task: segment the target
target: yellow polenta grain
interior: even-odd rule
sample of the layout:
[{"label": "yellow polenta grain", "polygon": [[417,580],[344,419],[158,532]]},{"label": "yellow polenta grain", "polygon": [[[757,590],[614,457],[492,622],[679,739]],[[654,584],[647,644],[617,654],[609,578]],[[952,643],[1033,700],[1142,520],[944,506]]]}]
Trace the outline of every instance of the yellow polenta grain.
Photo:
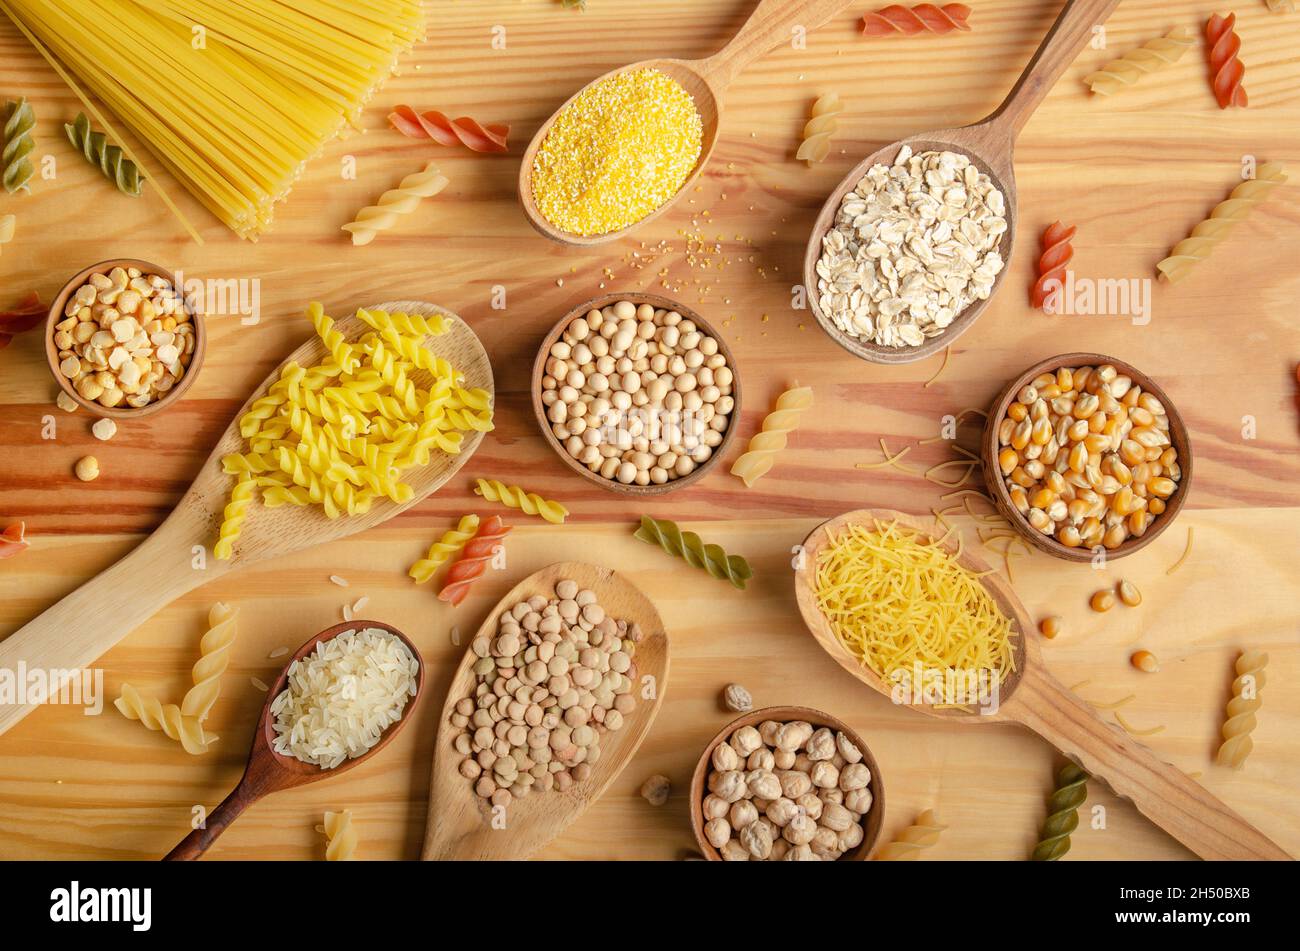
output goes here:
[{"label": "yellow polenta grain", "polygon": [[701,153],[702,122],[691,95],[677,82],[659,70],[646,68],[621,73],[593,85],[562,110],[538,150],[533,166],[533,198],[542,214],[553,225],[568,233],[590,236],[616,231],[636,223],[670,200],[693,171]]}]

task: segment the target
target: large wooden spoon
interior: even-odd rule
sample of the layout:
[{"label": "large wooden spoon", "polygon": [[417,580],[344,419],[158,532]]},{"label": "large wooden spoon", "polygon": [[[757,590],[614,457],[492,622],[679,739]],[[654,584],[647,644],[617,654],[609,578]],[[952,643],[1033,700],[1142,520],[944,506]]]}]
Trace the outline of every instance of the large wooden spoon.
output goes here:
[{"label": "large wooden spoon", "polygon": [[422,858],[428,860],[526,859],[546,845],[600,797],[631,759],[649,731],[661,705],[669,671],[669,639],[655,607],[639,589],[610,569],[573,561],[550,565],[519,582],[492,610],[476,635],[494,638],[501,613],[533,595],[554,598],[556,582],[569,578],[595,593],[608,616],[640,625],[643,635],[635,651],[637,707],[626,719],[621,729],[603,734],[600,757],[588,779],[565,790],[539,791],[515,800],[508,808],[502,828],[494,828],[491,807],[474,793],[473,783],[458,772],[463,758],[452,746],[460,731],[450,720],[459,699],[472,696],[477,681],[472,666],[478,658],[470,649],[454,676],[442,714],[431,775],[429,812]]},{"label": "large wooden spoon", "polygon": [[822,328],[838,345],[870,363],[903,364],[923,360],[948,346],[973,325],[1002,284],[1008,268],[997,275],[989,298],[973,302],[954,319],[944,332],[916,346],[894,348],[863,341],[844,333],[820,307],[816,266],[822,254],[822,241],[834,222],[844,196],[857,187],[870,168],[879,163],[890,167],[903,146],[910,146],[914,153],[945,151],[965,153],[980,170],[986,173],[1005,198],[1007,228],[998,247],[1004,262],[1010,262],[1016,234],[1017,212],[1017,191],[1014,173],[1014,143],[1030,116],[1091,37],[1095,26],[1102,25],[1121,0],[1069,0],[1007,98],[990,116],[972,125],[923,133],[889,145],[868,156],[847,175],[829,197],[814,224],[805,255],[804,282],[809,291],[809,305]]},{"label": "large wooden spoon", "polygon": [[[739,72],[753,60],[780,43],[791,39],[796,28],[811,30],[823,24],[848,4],[848,0],[761,0],[749,19],[731,41],[719,52],[701,60],[657,59],[640,61],[602,75],[577,92],[540,127],[523,155],[518,188],[520,201],[527,219],[540,234],[559,243],[577,246],[594,246],[614,241],[661,215],[679,199],[697,179],[710,157],[717,140],[725,91]],[[536,154],[559,114],[579,95],[592,85],[624,72],[646,68],[657,69],[678,82],[693,98],[702,121],[703,135],[700,156],[693,171],[673,198],[645,217],[623,229],[599,235],[585,236],[562,231],[544,217],[534,199],[532,176]]]},{"label": "large wooden spoon", "polygon": [[[397,629],[381,622],[356,620],[334,625],[307,641],[294,655],[271,687],[261,714],[244,775],[233,791],[206,819],[203,827],[193,831],[165,856],[165,860],[196,860],[246,808],[270,793],[329,778],[346,772],[379,753],[411,718],[414,708],[422,693],[425,665],[417,648]],[[277,752],[273,748],[275,718],[271,711],[272,702],[286,689],[290,666],[316,649],[317,645],[348,630],[383,629],[401,640],[420,664],[416,679],[417,694],[408,700],[401,717],[386,729],[376,745],[358,757],[345,760],[336,767],[326,769]]]},{"label": "large wooden spoon", "polygon": [[[466,433],[461,453],[453,457],[436,451],[426,466],[405,471],[402,478],[414,488],[412,499],[401,505],[379,500],[367,513],[329,520],[317,506],[266,508],[256,505],[248,518],[231,562],[218,561],[209,556],[233,480],[222,471],[221,457],[244,446],[237,423],[247,409],[281,375],[278,367],[240,409],[185,495],[165,522],[133,551],[0,643],[0,668],[15,669],[21,660],[30,668],[71,671],[90,665],[139,625],[177,597],[235,568],[302,550],[371,528],[416,504],[447,482],[467,461],[481,441],[483,433]],[[447,334],[430,339],[425,345],[463,371],[469,386],[493,390],[491,365],[479,339],[458,317]],[[433,304],[397,300],[370,308],[421,314],[449,313]],[[310,366],[327,355],[324,346],[314,337],[286,358]],[[34,703],[0,705],[0,735],[34,709]],[[340,319],[335,326],[350,340],[370,329],[354,316]]]},{"label": "large wooden spoon", "polygon": [[[1046,672],[1028,613],[1008,583],[994,573],[980,579],[1016,628],[1016,670],[1002,683],[999,709],[988,715],[919,704],[913,706],[925,714],[964,723],[1017,722],[1033,730],[1091,775],[1108,783],[1117,794],[1132,801],[1140,812],[1204,859],[1290,859],[1288,854],[1180,770],[1162,761],[1120,729],[1107,724],[1085,703]],[[796,595],[802,616],[820,645],[846,670],[877,692],[889,698],[892,686],[858,661],[839,641],[816,603],[815,576],[819,550],[851,525],[876,526],[895,522],[930,539],[934,524],[889,510],[862,510],[846,513],[819,526],[805,539],[803,561],[795,576]],[[958,558],[963,566],[976,573],[990,570],[980,557],[967,550]],[[958,541],[951,538],[943,547],[955,553]]]}]

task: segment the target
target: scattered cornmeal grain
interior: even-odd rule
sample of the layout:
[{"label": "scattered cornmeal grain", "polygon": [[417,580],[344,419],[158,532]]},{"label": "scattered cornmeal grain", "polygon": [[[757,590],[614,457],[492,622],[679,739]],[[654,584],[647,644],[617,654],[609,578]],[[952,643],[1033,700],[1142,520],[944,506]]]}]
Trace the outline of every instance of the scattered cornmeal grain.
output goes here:
[{"label": "scattered cornmeal grain", "polygon": [[561,111],[539,148],[533,166],[533,198],[545,219],[564,232],[587,236],[606,234],[633,225],[672,199],[693,171],[701,153],[703,126],[692,98],[680,84],[659,70],[647,68],[620,73],[588,87]]}]

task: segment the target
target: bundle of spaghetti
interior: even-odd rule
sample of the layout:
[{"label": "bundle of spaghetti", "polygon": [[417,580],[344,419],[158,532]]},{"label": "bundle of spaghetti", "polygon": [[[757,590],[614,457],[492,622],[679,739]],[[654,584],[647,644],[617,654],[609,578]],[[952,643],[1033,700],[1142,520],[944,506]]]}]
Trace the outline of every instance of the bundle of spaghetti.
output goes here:
[{"label": "bundle of spaghetti", "polygon": [[1216,761],[1221,765],[1240,768],[1253,749],[1251,734],[1257,725],[1256,714],[1262,705],[1261,692],[1266,680],[1265,668],[1268,662],[1268,654],[1260,651],[1246,651],[1241,654],[1235,664],[1236,677],[1232,685],[1232,698],[1227,704],[1225,721],[1222,728],[1223,741],[1216,755]]},{"label": "bundle of spaghetti", "polygon": [[1089,86],[1094,94],[1109,96],[1135,84],[1145,75],[1165,68],[1179,61],[1196,39],[1194,32],[1189,26],[1180,26],[1165,35],[1151,40],[1121,57],[1108,63],[1099,70],[1085,77],[1083,81]]},{"label": "bundle of spaghetti", "polygon": [[1213,249],[1227,237],[1231,230],[1259,204],[1266,199],[1277,186],[1287,181],[1287,176],[1281,164],[1269,162],[1258,167],[1254,178],[1243,182],[1234,188],[1229,197],[1214,208],[1208,219],[1196,225],[1189,236],[1175,245],[1168,256],[1157,264],[1160,279],[1175,284],[1187,277],[1194,265],[1207,258]]},{"label": "bundle of spaghetti", "polygon": [[844,110],[838,93],[829,93],[818,98],[813,105],[811,115],[803,130],[803,139],[796,153],[796,158],[805,161],[810,165],[824,161],[829,153],[831,138],[838,129],[838,117]]},{"label": "bundle of spaghetti", "polygon": [[781,393],[773,410],[763,421],[761,431],[751,438],[746,451],[733,464],[730,471],[750,487],[773,467],[777,453],[786,448],[788,434],[796,428],[803,413],[813,406],[813,393],[810,387],[796,387]]},{"label": "bundle of spaghetti", "polygon": [[191,674],[193,685],[183,698],[180,707],[181,716],[192,717],[201,723],[205,719],[218,698],[220,691],[220,677],[228,668],[231,650],[237,633],[236,624],[238,610],[218,601],[209,611],[209,629],[200,641],[200,658],[193,666]]},{"label": "bundle of spaghetti", "polygon": [[887,681],[898,669],[912,673],[916,664],[924,671],[956,672],[993,671],[1003,681],[1015,669],[1014,640],[1018,635],[980,579],[944,548],[945,539],[928,539],[895,523],[849,526],[829,537],[817,552],[814,585],[816,603],[838,641],[858,660]]},{"label": "bundle of spaghetti", "polygon": [[1079,767],[1068,763],[1058,772],[1056,788],[1048,798],[1049,813],[1044,821],[1040,838],[1031,855],[1032,861],[1057,861],[1070,850],[1070,834],[1078,827],[1078,808],[1087,800],[1087,775]]},{"label": "bundle of spaghetti", "polygon": [[401,480],[402,470],[427,464],[435,452],[460,453],[464,431],[491,431],[493,424],[492,394],[464,386],[464,375],[445,359],[425,350],[421,340],[449,329],[449,315],[424,316],[378,311],[365,312],[361,322],[380,329],[349,341],[319,303],[311,303],[306,313],[327,353],[320,363],[307,367],[289,361],[265,394],[253,401],[238,423],[246,447],[222,457],[223,470],[237,477],[214,555],[228,560],[259,487],[266,507],[319,505],[328,518],[367,512],[378,499],[404,505],[414,497],[413,487]]},{"label": "bundle of spaghetti", "polygon": [[1244,65],[1238,56],[1241,46],[1241,40],[1235,29],[1235,13],[1230,13],[1226,18],[1216,13],[1208,19],[1205,30],[1212,88],[1221,110],[1231,107],[1247,107],[1248,96],[1242,84],[1245,70]]},{"label": "bundle of spaghetti", "polygon": [[125,718],[139,721],[148,729],[162,732],[168,737],[181,743],[183,749],[194,756],[207,752],[208,746],[217,740],[217,736],[205,732],[202,725],[196,718],[184,716],[176,704],[163,704],[155,697],[141,693],[129,683],[123,683],[119,697],[113,703]]},{"label": "bundle of spaghetti", "polygon": [[238,235],[253,239],[270,226],[275,204],[286,196],[308,161],[349,124],[355,124],[371,95],[396,67],[399,56],[422,37],[425,20],[417,0],[155,0],[0,0],[0,6],[76,91],[90,113],[115,141],[121,141],[80,87],[85,86],[183,186]]},{"label": "bundle of spaghetti", "polygon": [[482,523],[474,537],[466,543],[460,557],[449,569],[438,598],[454,606],[463,602],[475,580],[483,575],[489,563],[503,547],[502,540],[511,529],[503,524],[499,516],[491,516]]},{"label": "bundle of spaghetti", "polygon": [[461,518],[456,528],[449,530],[442,535],[440,539],[431,545],[425,557],[414,562],[407,573],[419,584],[429,581],[438,568],[463,548],[466,543],[477,533],[480,518],[474,514],[468,514]]},{"label": "bundle of spaghetti", "polygon": [[903,830],[897,838],[880,849],[873,858],[878,861],[914,861],[918,859],[920,851],[931,847],[937,843],[941,834],[948,827],[939,823],[932,810],[927,809],[918,816],[912,825]]},{"label": "bundle of spaghetti", "polygon": [[393,128],[405,136],[416,138],[428,138],[444,146],[462,145],[472,151],[484,153],[503,153],[508,151],[507,139],[510,129],[510,125],[500,124],[483,125],[471,117],[461,117],[453,120],[444,113],[434,110],[421,113],[408,105],[401,104],[396,106],[388,119]]},{"label": "bundle of spaghetti", "polygon": [[474,493],[490,501],[498,502],[508,507],[521,510],[525,514],[539,516],[544,520],[553,524],[562,524],[569,513],[567,508],[559,503],[529,492],[516,485],[508,485],[499,481],[479,478],[475,483]]},{"label": "bundle of spaghetti", "polygon": [[[1067,267],[1074,255],[1071,242],[1077,231],[1076,225],[1067,227],[1057,221],[1050,224],[1041,237],[1042,252],[1037,263],[1038,276],[1031,290],[1031,303],[1034,308],[1045,309],[1047,313],[1054,313],[1061,309],[1059,305]],[[1054,306],[1050,308],[1044,307],[1050,299]]]},{"label": "bundle of spaghetti", "polygon": [[923,32],[945,34],[954,31],[970,31],[968,20],[972,9],[963,3],[948,3],[941,6],[931,3],[922,3],[909,7],[899,4],[893,4],[864,16],[862,33],[869,36],[881,36],[899,34],[913,36]]},{"label": "bundle of spaghetti", "polygon": [[9,102],[6,107],[3,130],[3,153],[0,163],[3,167],[3,187],[8,194],[20,191],[30,192],[29,182],[34,173],[34,167],[28,157],[35,146],[31,134],[35,124],[34,112],[25,97],[15,101]]}]

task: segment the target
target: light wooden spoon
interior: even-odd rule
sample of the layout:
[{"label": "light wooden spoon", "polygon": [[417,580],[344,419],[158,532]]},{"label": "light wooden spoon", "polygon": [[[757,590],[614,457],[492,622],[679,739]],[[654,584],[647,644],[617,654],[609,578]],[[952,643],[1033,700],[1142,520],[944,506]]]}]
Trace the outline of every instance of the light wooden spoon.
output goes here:
[{"label": "light wooden spoon", "polygon": [[1094,26],[1102,25],[1121,0],[1069,0],[1007,98],[990,116],[972,125],[923,133],[889,145],[868,156],[847,175],[828,198],[813,226],[804,261],[804,284],[809,290],[809,305],[822,328],[841,347],[866,361],[882,364],[906,364],[924,359],[947,347],[974,324],[1001,285],[1009,266],[999,272],[988,299],[973,302],[953,320],[943,333],[912,347],[888,347],[856,339],[843,332],[820,307],[816,266],[822,254],[822,240],[832,226],[844,196],[857,187],[870,168],[877,164],[892,166],[902,146],[910,146],[914,152],[949,151],[966,154],[980,170],[987,174],[1005,198],[1007,227],[999,246],[1003,261],[1010,264],[1017,228],[1017,189],[1014,174],[1014,143],[1030,116],[1091,37]]},{"label": "light wooden spoon", "polygon": [[[266,508],[256,503],[248,518],[231,562],[216,561],[210,555],[233,479],[222,472],[221,457],[244,447],[237,423],[247,409],[281,375],[278,367],[253,393],[226,430],[186,494],[163,524],[134,550],[0,643],[0,668],[15,669],[20,660],[30,668],[72,670],[87,667],[167,603],[235,568],[299,551],[372,528],[416,504],[447,482],[466,462],[481,442],[483,433],[466,433],[461,453],[453,457],[436,451],[427,466],[406,470],[402,477],[414,490],[412,499],[402,505],[377,500],[368,513],[328,520],[318,506]],[[492,368],[480,341],[463,320],[455,318],[449,331],[425,344],[465,374],[467,385],[493,391]],[[429,303],[396,300],[369,308],[429,315],[450,313]],[[327,354],[315,336],[286,358],[309,367]],[[34,709],[34,703],[0,705],[0,735]],[[371,329],[353,315],[339,320],[336,327],[350,340]],[[413,378],[419,384],[424,371]]]},{"label": "light wooden spoon", "polygon": [[[1001,686],[1000,708],[990,716],[918,704],[913,707],[926,714],[962,723],[1015,722],[1030,728],[1093,776],[1108,783],[1116,794],[1133,802],[1140,812],[1202,858],[1226,860],[1285,860],[1291,857],[1245,820],[1175,767],[1163,762],[1119,728],[1103,722],[1094,710],[1046,672],[1029,616],[1011,587],[999,575],[989,574],[980,579],[1020,634],[1015,640],[1016,669]],[[804,561],[795,576],[796,595],[802,616],[820,645],[845,669],[869,687],[889,698],[892,686],[859,662],[839,641],[816,603],[815,576],[818,554],[829,538],[851,525],[875,526],[895,521],[931,539],[934,524],[890,510],[860,510],[847,513],[818,526],[804,542]],[[966,549],[958,559],[964,567],[976,573],[990,570],[980,557]],[[943,546],[952,553],[957,548],[955,538]]]},{"label": "light wooden spoon", "polygon": [[[296,651],[270,689],[259,720],[245,772],[239,783],[223,802],[207,817],[203,828],[194,830],[166,856],[164,860],[193,860],[199,858],[238,816],[252,804],[270,793],[336,776],[357,766],[379,753],[411,718],[423,689],[425,665],[417,647],[397,629],[381,622],[354,620],[334,625],[312,638]],[[349,630],[363,630],[368,628],[384,629],[402,641],[419,663],[416,695],[408,700],[400,718],[386,729],[374,747],[357,757],[345,760],[336,767],[326,769],[274,751],[272,744],[275,738],[272,703],[287,688],[288,674],[291,665],[315,650],[318,644]]]},{"label": "light wooden spoon", "polygon": [[[493,828],[492,808],[473,792],[473,782],[458,773],[463,757],[452,746],[460,730],[450,722],[457,701],[472,696],[477,681],[471,665],[479,658],[469,650],[453,678],[440,720],[430,784],[430,802],[422,859],[429,860],[527,859],[557,836],[599,798],[629,762],[648,733],[662,703],[669,670],[669,640],[656,608],[639,589],[610,569],[573,561],[550,565],[522,580],[495,606],[476,635],[494,639],[500,614],[534,594],[553,599],[557,582],[568,578],[595,592],[608,616],[638,624],[644,634],[635,651],[637,705],[620,730],[605,733],[601,740],[601,756],[588,779],[565,790],[538,791],[513,801],[504,816],[504,828]],[[646,676],[653,677],[653,698],[645,698]]]},{"label": "light wooden spoon", "polygon": [[[519,198],[528,221],[542,235],[559,243],[576,246],[593,246],[615,241],[667,211],[695,182],[709,159],[717,140],[725,91],[740,71],[752,61],[778,44],[791,38],[796,27],[811,30],[823,24],[847,5],[849,0],[761,0],[749,19],[731,41],[719,52],[700,60],[664,59],[643,60],[609,72],[594,80],[573,96],[540,127],[523,155],[518,186]],[[693,171],[675,195],[652,213],[623,229],[600,235],[585,236],[562,231],[546,219],[534,200],[532,177],[535,155],[560,113],[587,88],[615,75],[645,68],[657,69],[678,82],[693,98],[703,126],[701,153]]]}]

